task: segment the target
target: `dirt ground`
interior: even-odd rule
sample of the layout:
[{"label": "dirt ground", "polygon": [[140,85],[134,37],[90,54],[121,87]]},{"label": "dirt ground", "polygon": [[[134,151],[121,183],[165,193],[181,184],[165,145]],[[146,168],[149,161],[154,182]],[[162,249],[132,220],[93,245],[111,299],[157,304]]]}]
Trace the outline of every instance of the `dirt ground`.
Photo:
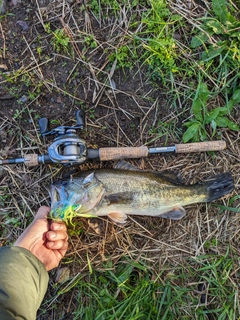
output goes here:
[{"label": "dirt ground", "polygon": [[[116,67],[115,62],[108,59],[109,52],[114,51],[126,30],[123,22],[117,21],[112,17],[101,21],[101,27],[89,10],[83,10],[83,3],[79,1],[49,1],[45,0],[24,2],[15,0],[8,2],[8,15],[0,20],[0,88],[0,158],[22,157],[24,153],[46,154],[48,145],[53,141],[52,135],[44,139],[39,136],[38,121],[40,117],[48,117],[52,128],[61,125],[76,125],[75,110],[84,109],[86,113],[86,127],[78,132],[91,148],[122,146],[153,146],[173,145],[181,142],[183,114],[181,109],[172,111],[168,95],[161,83],[151,81],[145,68],[134,64],[131,70]],[[93,268],[100,268],[103,261],[111,260],[115,263],[123,256],[128,256],[132,259],[142,259],[157,271],[167,264],[175,266],[186,257],[207,253],[204,243],[215,238],[219,244],[215,249],[217,254],[224,254],[228,242],[239,255],[239,229],[240,215],[226,210],[220,213],[218,207],[214,205],[197,204],[187,207],[187,215],[182,221],[174,221],[145,217],[129,217],[127,224],[123,227],[115,226],[108,218],[93,220],[80,219],[71,233],[69,250],[62,266],[69,267],[71,280],[81,273],[88,273],[87,252]],[[9,214],[9,224],[1,227],[1,245],[7,245],[12,243],[31,220],[39,206],[51,204],[48,193],[50,184],[72,170],[58,165],[48,165],[30,168],[23,165],[11,165],[1,168],[1,214]],[[131,163],[142,169],[160,171],[168,169],[179,172],[187,183],[195,183],[215,174],[231,170],[235,181],[235,191],[216,204],[228,206],[228,200],[239,194],[240,178],[240,134],[223,128],[220,136],[227,142],[227,149],[221,152],[180,155],[153,155],[141,160],[131,160]],[[55,304],[57,270],[51,271],[49,287],[43,307],[39,312],[38,319],[53,319],[51,315],[57,307],[62,319],[70,319],[77,302],[74,289],[59,297]],[[52,31],[62,27],[74,40],[68,51],[57,50],[51,36],[43,25],[50,22]],[[113,166],[113,162],[88,162],[80,167],[81,170]],[[94,35],[98,45],[91,48],[89,35]],[[173,130],[165,130],[163,123],[171,123]],[[239,198],[230,206],[239,207]]]}]

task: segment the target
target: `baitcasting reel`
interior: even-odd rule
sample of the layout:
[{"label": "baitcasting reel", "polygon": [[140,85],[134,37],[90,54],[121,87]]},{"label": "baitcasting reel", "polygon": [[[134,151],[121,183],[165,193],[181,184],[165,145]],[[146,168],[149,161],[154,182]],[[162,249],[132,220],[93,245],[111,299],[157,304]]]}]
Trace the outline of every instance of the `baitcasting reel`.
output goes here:
[{"label": "baitcasting reel", "polygon": [[39,121],[40,132],[42,136],[57,135],[54,140],[51,144],[48,149],[48,153],[49,159],[53,162],[64,164],[76,165],[81,164],[86,161],[87,157],[87,149],[85,140],[81,139],[76,133],[76,129],[83,129],[85,125],[85,113],[83,110],[79,110],[76,112],[77,126],[60,126],[48,132],[48,118],[41,118]]}]

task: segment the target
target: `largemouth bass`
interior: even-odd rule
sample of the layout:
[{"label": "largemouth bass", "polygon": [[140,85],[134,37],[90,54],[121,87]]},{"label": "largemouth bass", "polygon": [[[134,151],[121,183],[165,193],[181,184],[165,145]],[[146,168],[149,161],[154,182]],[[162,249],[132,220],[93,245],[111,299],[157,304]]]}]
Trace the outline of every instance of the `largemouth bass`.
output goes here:
[{"label": "largemouth bass", "polygon": [[125,223],[128,215],[142,215],[166,218],[176,220],[181,219],[186,213],[183,206],[195,203],[210,202],[215,200],[231,192],[234,187],[233,179],[231,173],[223,173],[209,178],[206,182],[190,185],[179,184],[178,178],[175,180],[171,175],[154,172],[114,169],[98,169],[94,171],[84,171],[71,177],[71,179],[57,181],[51,187],[50,195],[52,212],[55,218],[63,218],[62,215],[61,207],[67,204],[72,206],[77,212],[87,216],[107,216],[117,223]]}]

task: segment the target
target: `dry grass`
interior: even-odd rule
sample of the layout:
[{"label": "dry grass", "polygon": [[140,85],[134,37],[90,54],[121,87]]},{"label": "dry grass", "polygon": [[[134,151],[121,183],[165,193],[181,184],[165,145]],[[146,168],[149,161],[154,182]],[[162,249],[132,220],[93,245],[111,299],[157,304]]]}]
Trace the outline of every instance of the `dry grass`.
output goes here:
[{"label": "dry grass", "polygon": [[[173,144],[179,142],[182,131],[178,131],[181,121],[188,113],[188,109],[182,106],[181,96],[178,97],[179,109],[172,109],[168,112],[169,105],[166,101],[167,92],[157,86],[153,86],[146,74],[146,69],[136,60],[131,72],[127,74],[117,67],[117,60],[109,62],[109,55],[117,50],[123,42],[127,44],[135,32],[141,30],[142,25],[136,26],[134,30],[130,22],[133,14],[140,15],[146,9],[140,5],[134,12],[124,7],[122,8],[118,19],[103,16],[100,11],[99,16],[94,16],[91,10],[80,10],[80,2],[54,1],[45,6],[41,6],[40,1],[36,0],[36,8],[32,28],[35,32],[33,37],[23,36],[24,42],[21,54],[20,68],[16,71],[8,71],[3,74],[21,83],[25,81],[24,75],[31,79],[31,88],[34,98],[23,105],[16,104],[17,98],[10,114],[3,108],[0,113],[1,153],[2,158],[29,153],[45,153],[49,140],[44,142],[38,136],[37,116],[49,111],[49,117],[64,124],[73,122],[73,111],[80,107],[85,108],[88,117],[86,130],[80,133],[91,147],[152,145]],[[56,294],[55,271],[53,272],[43,309],[50,317],[58,300],[64,302],[60,312],[70,312],[76,292],[70,290],[78,279],[93,269],[103,272],[103,263],[112,261],[112,270],[121,259],[126,257],[135,262],[144,262],[156,275],[166,269],[166,275],[178,267],[184,265],[186,259],[208,254],[225,255],[230,246],[233,257],[239,256],[240,213],[232,212],[230,208],[240,208],[239,190],[240,186],[240,133],[225,129],[221,129],[221,136],[227,143],[227,149],[213,154],[206,153],[171,156],[150,156],[146,159],[131,161],[140,168],[158,171],[169,169],[180,172],[187,184],[201,181],[214,174],[231,171],[235,182],[235,191],[215,203],[194,205],[187,207],[187,214],[180,222],[148,217],[129,217],[127,224],[122,227],[116,226],[106,218],[89,220],[79,219],[74,227],[70,228],[70,247],[62,265],[70,268],[70,279],[65,283],[60,285],[61,292],[67,295],[66,302]],[[52,165],[30,168],[22,165],[1,167],[0,213],[1,225],[1,245],[12,244],[29,223],[40,205],[49,205],[48,188],[51,183],[65,174],[68,169]],[[208,6],[206,1],[204,8],[193,2],[169,1],[170,7],[199,28],[196,18],[203,15]],[[56,28],[62,28],[70,41],[70,46],[59,52],[48,44],[57,40],[47,31],[47,22]],[[95,168],[112,165],[112,163],[91,163],[82,165],[80,169]],[[9,88],[8,79],[1,77],[0,84],[1,88]],[[238,267],[230,275],[237,285]],[[63,106],[60,107],[54,102],[61,96]],[[173,130],[169,125],[164,132],[162,123],[173,124]],[[1,32],[6,33],[6,23],[1,23]],[[41,39],[41,43],[33,47],[38,35]],[[183,79],[182,83],[175,83],[179,88],[187,85]],[[87,44],[88,39],[95,43],[92,48]],[[149,132],[152,127],[158,128],[157,133]],[[67,64],[66,74],[59,75]],[[50,107],[51,95],[55,100]],[[46,319],[41,313],[38,319]],[[190,54],[182,47],[185,55]],[[7,42],[4,36],[4,47]],[[216,204],[226,208],[221,209]],[[54,110],[55,104],[59,108]]]}]

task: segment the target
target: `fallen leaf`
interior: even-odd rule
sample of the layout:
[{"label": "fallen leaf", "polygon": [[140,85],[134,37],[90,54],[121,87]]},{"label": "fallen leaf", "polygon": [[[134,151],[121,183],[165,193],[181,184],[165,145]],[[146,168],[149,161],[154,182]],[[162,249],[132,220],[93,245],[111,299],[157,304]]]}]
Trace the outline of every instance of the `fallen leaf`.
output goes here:
[{"label": "fallen leaf", "polygon": [[55,282],[60,283],[62,283],[66,281],[70,278],[70,269],[66,267],[63,267],[57,270]]}]

